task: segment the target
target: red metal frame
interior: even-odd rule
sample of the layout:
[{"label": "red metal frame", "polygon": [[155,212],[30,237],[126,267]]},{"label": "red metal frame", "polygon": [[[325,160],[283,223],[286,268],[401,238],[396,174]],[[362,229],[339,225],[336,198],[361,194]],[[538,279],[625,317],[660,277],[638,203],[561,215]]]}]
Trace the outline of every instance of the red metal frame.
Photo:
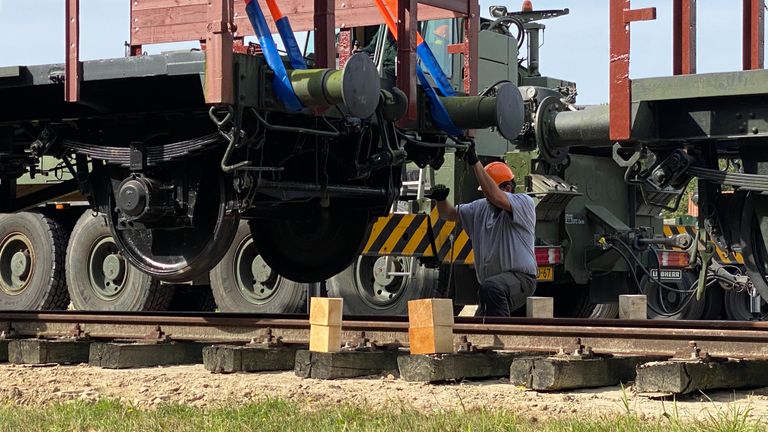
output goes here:
[{"label": "red metal frame", "polygon": [[[245,2],[237,0],[132,0],[131,5],[131,30],[130,51],[131,55],[141,55],[143,45],[182,41],[199,40],[206,51],[206,102],[212,104],[228,104],[233,102],[232,65],[233,50],[243,51],[242,37],[254,35],[245,10]],[[409,118],[414,119],[416,112],[415,44],[418,19],[428,20],[466,16],[467,34],[465,60],[468,66],[465,86],[470,94],[476,93],[477,56],[477,33],[479,26],[479,5],[477,0],[398,0],[398,29],[404,37],[398,38],[398,85],[409,97]],[[316,63],[320,67],[336,67],[335,29],[338,22],[341,29],[381,24],[382,20],[372,0],[286,0],[280,3],[282,11],[289,16],[294,31],[315,30]],[[79,0],[67,0],[67,47],[66,101],[79,101],[79,21],[78,16]],[[339,52],[339,60],[343,64],[348,48]],[[267,20],[273,32],[278,33],[268,15]],[[263,7],[267,16],[270,9]]]},{"label": "red metal frame", "polygon": [[632,9],[630,0],[611,0],[610,7],[610,74],[611,78],[610,89],[610,139],[619,141],[629,139],[631,132],[631,81],[629,76],[630,56],[630,24],[635,21],[652,20],[656,17],[656,8]]},{"label": "red metal frame", "polygon": [[764,68],[764,42],[765,20],[765,4],[764,0],[743,0],[743,69],[747,70],[760,69]]},{"label": "red metal frame", "polygon": [[697,53],[696,49],[697,33],[696,0],[673,0],[673,75],[681,75],[696,74]]},{"label": "red metal frame", "polygon": [[65,8],[66,30],[66,37],[65,78],[66,76],[65,89],[65,101],[70,102],[79,102],[80,96],[81,64],[79,60],[79,0],[67,0]]},{"label": "red metal frame", "polygon": [[[630,25],[632,21],[651,19],[655,18],[655,8],[632,10],[630,6],[630,0],[610,0],[610,41],[611,45],[610,72],[610,139],[619,141],[628,140],[631,135],[631,80],[629,76],[630,52]],[[673,0],[674,26],[674,47],[673,71],[675,75],[696,73],[696,0]],[[765,0],[743,0],[743,70],[764,69]]]}]

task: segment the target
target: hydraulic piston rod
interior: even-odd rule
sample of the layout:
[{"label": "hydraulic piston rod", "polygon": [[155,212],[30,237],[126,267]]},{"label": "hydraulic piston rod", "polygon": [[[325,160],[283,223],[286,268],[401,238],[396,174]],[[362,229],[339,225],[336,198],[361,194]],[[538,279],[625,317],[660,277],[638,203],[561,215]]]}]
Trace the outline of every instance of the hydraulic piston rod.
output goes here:
[{"label": "hydraulic piston rod", "polygon": [[508,83],[498,87],[496,96],[453,96],[440,98],[455,125],[462,129],[481,129],[491,127],[497,127],[500,134],[505,138],[511,140],[517,138],[522,129],[524,118],[524,106],[521,94],[516,86]]},{"label": "hydraulic piston rod", "polygon": [[343,70],[327,69],[299,69],[286,71],[290,80],[294,91],[302,104],[309,107],[326,107],[339,104],[343,104],[351,115],[361,118],[368,118],[374,113],[379,101],[380,89],[380,80],[375,66],[365,53],[359,53],[350,57]]},{"label": "hydraulic piston rod", "polygon": [[602,147],[610,147],[612,143],[609,138],[609,107],[605,105],[590,106],[582,110],[572,111],[568,110],[558,97],[547,97],[540,103],[536,113],[534,126],[537,144],[543,157],[552,163],[560,163],[565,160],[570,146]]}]

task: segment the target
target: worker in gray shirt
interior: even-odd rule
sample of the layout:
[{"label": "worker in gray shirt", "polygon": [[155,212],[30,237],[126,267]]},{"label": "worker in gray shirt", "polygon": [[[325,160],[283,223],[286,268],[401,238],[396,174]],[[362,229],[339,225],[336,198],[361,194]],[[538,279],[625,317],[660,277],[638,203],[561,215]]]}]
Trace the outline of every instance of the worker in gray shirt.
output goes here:
[{"label": "worker in gray shirt", "polygon": [[459,220],[471,239],[475,258],[475,269],[480,286],[478,316],[510,316],[511,312],[525,304],[526,298],[535,292],[537,269],[534,248],[536,215],[533,199],[527,195],[514,193],[515,187],[514,172],[503,162],[492,162],[485,167],[479,162],[473,145],[461,155],[474,172],[485,198],[454,207],[446,200],[450,190],[442,185],[435,185],[430,196],[436,200],[440,218],[453,221]]}]

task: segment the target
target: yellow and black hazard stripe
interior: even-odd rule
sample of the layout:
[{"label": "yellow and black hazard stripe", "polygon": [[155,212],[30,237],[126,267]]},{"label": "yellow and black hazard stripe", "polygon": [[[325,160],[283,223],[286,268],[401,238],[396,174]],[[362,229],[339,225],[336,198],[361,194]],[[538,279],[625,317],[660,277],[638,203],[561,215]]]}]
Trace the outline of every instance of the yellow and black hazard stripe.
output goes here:
[{"label": "yellow and black hazard stripe", "polygon": [[[716,259],[720,264],[733,265],[744,265],[743,255],[739,252],[731,252],[723,249],[716,244]],[[695,238],[697,231],[697,227],[693,226],[673,225],[664,225],[663,230],[664,235],[668,237],[673,235],[682,234],[688,234]]]},{"label": "yellow and black hazard stripe", "polygon": [[429,215],[423,214],[399,214],[395,213],[378,219],[373,226],[368,240],[363,250],[363,255],[372,256],[390,255],[399,256],[411,256],[419,258],[435,258],[444,262],[452,262],[460,264],[470,264],[474,262],[474,256],[468,234],[462,229],[458,228],[455,222],[440,219],[436,207]]}]

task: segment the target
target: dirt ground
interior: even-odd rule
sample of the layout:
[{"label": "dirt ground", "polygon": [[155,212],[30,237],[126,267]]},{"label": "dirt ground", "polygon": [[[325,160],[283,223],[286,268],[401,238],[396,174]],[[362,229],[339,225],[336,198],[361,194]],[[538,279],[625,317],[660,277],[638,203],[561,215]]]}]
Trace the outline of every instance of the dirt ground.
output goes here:
[{"label": "dirt ground", "polygon": [[510,385],[506,379],[436,385],[404,382],[390,375],[350,380],[328,381],[298,378],[291,372],[248,374],[211,374],[200,365],[124,370],[107,370],[84,365],[36,367],[17,365],[0,365],[0,401],[31,405],[79,399],[93,401],[102,398],[119,399],[147,409],[168,401],[200,406],[253,402],[267,397],[291,400],[311,409],[340,404],[365,405],[383,409],[413,408],[424,411],[460,410],[479,407],[511,409],[528,418],[540,420],[556,417],[574,417],[625,413],[629,409],[641,417],[655,418],[676,410],[681,418],[696,418],[720,410],[749,409],[754,417],[768,418],[768,388],[747,391],[715,393],[685,397],[674,402],[651,399],[634,395],[630,386],[626,391],[615,387],[559,393],[545,393],[530,391]]}]

